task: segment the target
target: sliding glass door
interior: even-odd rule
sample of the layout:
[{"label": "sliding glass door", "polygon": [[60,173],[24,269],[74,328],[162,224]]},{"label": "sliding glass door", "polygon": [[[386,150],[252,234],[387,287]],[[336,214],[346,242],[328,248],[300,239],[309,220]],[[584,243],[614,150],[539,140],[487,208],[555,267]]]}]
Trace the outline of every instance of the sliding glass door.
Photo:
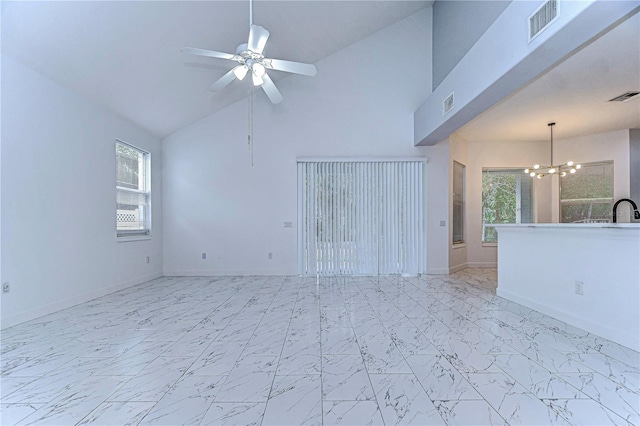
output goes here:
[{"label": "sliding glass door", "polygon": [[302,274],[338,275],[343,274],[413,274],[424,273],[426,269],[425,218],[424,193],[425,160],[383,161],[298,161],[299,221],[299,269]]}]

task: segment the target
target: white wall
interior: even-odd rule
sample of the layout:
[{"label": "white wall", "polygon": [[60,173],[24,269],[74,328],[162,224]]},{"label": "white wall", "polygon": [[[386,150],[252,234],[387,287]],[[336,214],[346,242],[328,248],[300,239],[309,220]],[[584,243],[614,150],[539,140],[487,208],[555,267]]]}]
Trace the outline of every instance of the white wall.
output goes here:
[{"label": "white wall", "polygon": [[[591,224],[554,224],[531,227],[498,226],[498,232],[500,241],[497,295],[503,297],[638,351],[640,347],[640,311],[637,306],[640,295],[640,224],[607,225]],[[583,295],[576,294],[575,287],[576,280],[583,283]],[[531,247],[545,247],[540,250],[527,250]],[[526,251],[526,262],[521,258]]]},{"label": "white wall", "polygon": [[[557,20],[529,43],[527,24],[529,16],[540,6],[541,2],[524,0],[511,2],[468,51],[416,112],[415,144],[428,145],[441,141],[486,110],[522,87],[616,23],[638,10],[638,1],[598,1],[592,0],[562,1]],[[445,115],[442,114],[442,103],[452,92],[456,93],[453,109]],[[458,31],[466,30],[462,26]]]},{"label": "white wall", "polygon": [[[2,327],[6,327],[77,304],[122,288],[160,276],[162,271],[161,168],[160,141],[128,122],[4,55],[2,61],[2,139],[1,169],[2,233],[2,282],[11,282],[11,293],[1,295]],[[115,141],[116,137],[150,152],[152,157],[152,191],[153,236],[151,240],[123,243],[117,243],[115,233]],[[145,264],[147,254],[151,259],[151,264]]]},{"label": "white wall", "polygon": [[433,88],[435,89],[496,19],[509,4],[511,0],[489,1],[471,1],[459,0],[455,1],[441,0],[436,0],[433,5]]},{"label": "white wall", "polygon": [[[166,275],[265,274],[297,274],[297,157],[362,157],[417,156],[428,157],[427,172],[428,191],[446,184],[446,175],[432,173],[447,148],[417,148],[413,146],[413,113],[430,90],[431,76],[431,9],[428,8],[357,43],[317,63],[317,77],[292,76],[277,83],[285,99],[280,105],[270,105],[262,92],[256,93],[254,111],[255,165],[251,167],[250,154],[247,148],[247,102],[241,101],[171,135],[164,140],[164,271]],[[446,216],[446,204],[428,217],[428,233]],[[283,229],[283,221],[293,221],[293,229]],[[428,241],[436,241],[440,227]],[[428,259],[429,267],[435,263],[443,259]],[[207,252],[207,260],[200,258],[203,252]],[[436,250],[428,248],[428,257]],[[273,260],[268,259],[268,252],[273,253]]]},{"label": "white wall", "polygon": [[[468,267],[494,267],[497,259],[497,248],[493,245],[483,245],[481,240],[482,230],[482,168],[525,168],[537,163],[544,164],[548,163],[550,146],[549,141],[535,141],[533,142],[469,142],[467,155],[470,161],[467,167],[467,241]],[[554,162],[561,163],[571,160],[583,163],[614,160],[614,199],[624,198],[629,196],[629,130],[617,131],[569,139],[554,140]],[[559,198],[557,178],[534,181],[535,216],[538,223],[549,223],[558,222]],[[629,211],[625,210],[620,222],[629,222]]]}]

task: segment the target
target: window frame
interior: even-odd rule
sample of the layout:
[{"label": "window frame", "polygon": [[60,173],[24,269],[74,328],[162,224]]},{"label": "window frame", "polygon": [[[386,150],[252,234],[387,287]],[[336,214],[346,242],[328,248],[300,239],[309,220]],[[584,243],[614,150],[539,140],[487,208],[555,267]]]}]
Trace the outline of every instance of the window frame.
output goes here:
[{"label": "window frame", "polygon": [[[458,248],[466,244],[465,226],[466,192],[466,165],[463,164],[453,159],[452,172],[452,199],[451,210],[452,208],[451,216],[452,220],[451,221],[451,243],[453,248]],[[461,188],[460,201],[456,202],[456,166],[460,166],[462,171],[461,176]],[[455,230],[456,220],[456,206],[458,203],[460,207],[460,215],[459,219],[460,225],[460,240],[455,240],[456,234]]]},{"label": "window frame", "polygon": [[615,165],[614,160],[603,160],[605,161],[600,161],[581,163],[581,168],[576,175],[576,177],[580,177],[579,173],[588,168],[606,165],[611,165],[611,197],[594,198],[584,199],[572,199],[564,204],[585,204],[576,202],[578,200],[591,200],[594,202],[608,200],[609,204],[609,213],[607,222],[601,219],[594,219],[593,222],[563,222],[563,209],[562,182],[562,178],[560,177],[560,181],[558,187],[558,223],[611,223],[612,219],[612,209],[615,198]]},{"label": "window frame", "polygon": [[[119,191],[129,192],[133,194],[144,195],[145,199],[144,218],[144,229],[134,230],[130,230],[118,229],[118,222],[116,217],[116,237],[118,241],[131,241],[147,239],[151,238],[152,223],[151,222],[151,199],[152,195],[151,180],[151,153],[141,148],[116,138],[114,147],[115,165],[115,170],[116,210],[116,215],[118,210],[118,202],[117,195]],[[144,189],[142,190],[118,186],[118,178],[117,174],[118,166],[117,150],[118,144],[136,151],[142,155],[144,168],[143,169],[144,174],[143,181]]]},{"label": "window frame", "polygon": [[[525,179],[529,179],[531,182],[531,209],[529,213],[532,222],[522,222],[522,208],[522,191],[520,185],[520,190],[516,186],[516,205],[515,209],[516,215],[516,220],[513,224],[530,223],[534,223],[535,203],[535,181],[521,171],[526,167],[519,167],[515,168],[511,167],[484,167],[482,170],[482,178],[488,172],[497,174],[501,173],[506,175],[513,174],[516,178],[516,185]],[[484,241],[485,231],[485,227],[494,225],[496,224],[485,224],[484,219],[484,191],[481,191],[481,244],[488,247],[497,246],[498,241]]]}]

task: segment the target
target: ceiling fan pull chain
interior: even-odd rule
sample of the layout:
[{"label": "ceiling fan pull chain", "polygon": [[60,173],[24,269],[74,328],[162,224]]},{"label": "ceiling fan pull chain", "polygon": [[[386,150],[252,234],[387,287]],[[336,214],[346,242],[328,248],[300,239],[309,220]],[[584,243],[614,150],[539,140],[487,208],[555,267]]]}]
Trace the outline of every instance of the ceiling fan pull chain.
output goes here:
[{"label": "ceiling fan pull chain", "polygon": [[252,168],[254,165],[254,161],[253,138],[253,91],[250,87],[248,90],[248,131],[248,147],[250,151],[251,162]]}]

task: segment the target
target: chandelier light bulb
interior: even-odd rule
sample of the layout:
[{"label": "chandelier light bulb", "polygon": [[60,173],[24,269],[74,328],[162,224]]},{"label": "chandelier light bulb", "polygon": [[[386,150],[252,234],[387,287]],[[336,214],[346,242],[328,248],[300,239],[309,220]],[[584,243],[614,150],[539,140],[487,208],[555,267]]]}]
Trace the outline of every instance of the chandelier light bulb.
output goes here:
[{"label": "chandelier light bulb", "polygon": [[528,174],[531,178],[536,177],[539,179],[549,176],[559,175],[560,177],[564,177],[570,174],[574,174],[581,168],[581,164],[575,164],[573,160],[570,160],[565,163],[555,163],[558,166],[554,166],[554,149],[553,127],[556,123],[551,121],[548,125],[550,129],[550,162],[545,165],[536,164],[531,168],[524,169],[524,173]]}]

